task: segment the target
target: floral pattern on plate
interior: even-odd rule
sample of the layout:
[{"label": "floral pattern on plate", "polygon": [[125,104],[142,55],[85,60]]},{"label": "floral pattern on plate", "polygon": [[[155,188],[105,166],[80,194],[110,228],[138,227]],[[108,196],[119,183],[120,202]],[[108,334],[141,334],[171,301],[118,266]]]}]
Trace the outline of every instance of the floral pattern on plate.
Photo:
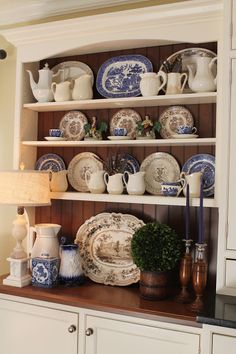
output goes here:
[{"label": "floral pattern on plate", "polygon": [[214,194],[215,176],[215,156],[214,156],[210,154],[196,154],[198,155],[194,155],[187,160],[184,164],[182,168],[182,172],[184,172],[187,174],[192,174],[192,173],[201,171],[202,172],[203,184],[203,194],[205,198]]},{"label": "floral pattern on plate", "polygon": [[69,182],[74,189],[81,192],[88,192],[89,190],[85,180],[85,173],[87,170],[91,173],[98,171],[103,169],[103,164],[98,156],[93,153],[87,152],[82,152],[84,153],[80,153],[73,158],[70,162],[68,168],[68,178]]},{"label": "floral pattern on plate", "polygon": [[136,130],[137,122],[142,121],[142,119],[138,112],[132,109],[121,109],[112,116],[110,123],[110,135],[115,135],[113,133],[115,128],[126,128],[127,132],[127,136],[128,136],[133,139],[136,135]]},{"label": "floral pattern on plate", "polygon": [[79,111],[71,111],[67,113],[66,113],[61,120],[59,125],[59,129],[63,131],[63,137],[67,140],[71,140],[76,141],[81,140],[85,137],[84,125],[88,123],[87,117],[81,112]]},{"label": "floral pattern on plate", "polygon": [[163,111],[159,118],[159,121],[161,125],[160,136],[161,134],[162,138],[168,139],[170,138],[177,133],[177,127],[181,125],[187,125],[191,127],[193,127],[194,123],[193,117],[190,111],[184,107],[182,106],[171,106]]},{"label": "floral pattern on plate", "polygon": [[102,64],[98,71],[96,82],[97,91],[104,97],[109,98],[132,97],[141,95],[140,87],[141,73],[152,72],[153,68],[152,64],[149,59],[142,55],[123,55],[115,57],[109,59]]},{"label": "floral pattern on plate", "polygon": [[140,278],[140,272],[138,268],[133,262],[131,254],[131,240],[135,231],[144,225],[143,221],[129,214],[113,213],[102,213],[88,219],[79,229],[76,235],[75,243],[79,244],[81,257],[82,261],[82,265],[85,275],[95,282],[108,285],[125,286],[138,282]]},{"label": "floral pattern on plate", "polygon": [[49,170],[55,172],[62,171],[60,170],[65,170],[66,168],[65,164],[62,158],[58,155],[53,153],[49,153],[49,154],[42,155],[36,162],[35,166],[35,170]]},{"label": "floral pattern on plate", "polygon": [[145,172],[145,179],[146,191],[151,194],[156,195],[162,195],[161,184],[163,182],[174,182],[180,179],[180,168],[178,163],[174,157],[170,154],[161,152],[157,152],[150,155],[141,163],[140,170],[141,171]]}]

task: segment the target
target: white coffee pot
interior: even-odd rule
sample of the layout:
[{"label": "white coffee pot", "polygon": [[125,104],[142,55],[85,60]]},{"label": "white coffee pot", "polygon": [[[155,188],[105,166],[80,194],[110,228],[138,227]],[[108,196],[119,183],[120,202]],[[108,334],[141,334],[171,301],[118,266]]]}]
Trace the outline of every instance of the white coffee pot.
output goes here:
[{"label": "white coffee pot", "polygon": [[143,195],[145,191],[145,182],[144,178],[145,176],[145,172],[140,171],[136,173],[132,174],[127,171],[125,171],[123,176],[123,180],[126,186],[128,194],[131,195]]},{"label": "white coffee pot", "polygon": [[30,242],[29,246],[30,250],[31,258],[45,256],[50,257],[54,257],[59,258],[59,244],[58,240],[57,235],[61,228],[61,225],[57,224],[49,223],[40,223],[30,227],[30,235],[29,242]]},{"label": "white coffee pot", "polygon": [[103,170],[98,171],[91,173],[88,169],[85,173],[85,181],[88,187],[90,192],[95,194],[99,194],[104,193],[106,189],[106,185],[104,179],[104,175],[105,171]]},{"label": "white coffee pot", "polygon": [[193,92],[211,92],[216,90],[216,77],[213,76],[212,68],[213,70],[213,65],[217,59],[217,57],[212,58],[208,57],[197,56],[193,59],[195,59],[196,65],[196,72],[194,76],[194,70],[193,65],[187,65],[187,66],[189,73],[188,83],[190,88]]}]

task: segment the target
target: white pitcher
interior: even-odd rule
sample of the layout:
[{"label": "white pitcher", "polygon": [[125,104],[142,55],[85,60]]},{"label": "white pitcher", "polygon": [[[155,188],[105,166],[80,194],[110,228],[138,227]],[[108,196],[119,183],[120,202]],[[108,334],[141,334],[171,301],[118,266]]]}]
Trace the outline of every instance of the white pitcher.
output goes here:
[{"label": "white pitcher", "polygon": [[58,83],[54,82],[53,82],[51,86],[54,96],[55,101],[60,102],[67,101],[71,100],[71,84],[69,81],[66,81]]},{"label": "white pitcher", "polygon": [[88,187],[90,192],[95,194],[99,194],[104,193],[106,189],[106,185],[104,179],[104,175],[105,171],[104,170],[98,171],[91,173],[88,169],[85,173],[85,181]]},{"label": "white pitcher", "polygon": [[106,172],[104,175],[104,180],[107,187],[107,190],[109,194],[118,195],[122,194],[124,189],[122,177],[123,177],[123,174],[119,173],[109,176],[110,175]]},{"label": "white pitcher", "polygon": [[193,65],[187,65],[187,67],[189,71],[189,78],[188,82],[190,89],[194,92],[211,92],[216,90],[216,77],[213,76],[212,69],[213,65],[217,59],[217,57],[212,58],[208,57],[197,56],[195,57],[196,67],[196,73],[194,76],[193,69]]},{"label": "white pitcher", "polygon": [[74,81],[74,85],[72,91],[72,99],[75,100],[84,100],[91,99],[93,98],[92,81],[92,76],[88,74],[84,74],[75,79]]},{"label": "white pitcher", "polygon": [[145,172],[139,172],[132,174],[126,171],[125,171],[123,176],[123,180],[126,186],[128,194],[131,195],[143,195],[145,191],[145,179],[144,181]]},{"label": "white pitcher", "polygon": [[153,96],[157,95],[160,90],[166,85],[167,80],[167,76],[165,72],[161,71],[160,70],[157,74],[153,72],[144,73],[140,74],[141,79],[140,84],[140,88],[142,96]]},{"label": "white pitcher", "polygon": [[[187,174],[184,172],[182,172],[180,176],[186,181],[185,186],[183,186],[183,193],[186,197],[187,184],[189,184],[189,196],[192,197],[200,197],[200,192],[201,182],[202,172],[195,172],[191,174]],[[182,183],[183,185],[183,182]]]},{"label": "white pitcher", "polygon": [[56,172],[50,171],[50,190],[53,192],[64,192],[66,191],[68,187],[67,176],[67,170],[62,170]]},{"label": "white pitcher", "polygon": [[182,94],[184,88],[186,84],[188,78],[186,73],[178,73],[172,72],[167,74],[167,85],[166,94]]},{"label": "white pitcher", "polygon": [[34,226],[30,227],[30,248],[31,258],[36,257],[46,256],[49,257],[54,257],[59,258],[59,244],[58,240],[57,235],[61,228],[61,225],[49,223],[43,223],[41,224],[37,224],[33,227]]}]

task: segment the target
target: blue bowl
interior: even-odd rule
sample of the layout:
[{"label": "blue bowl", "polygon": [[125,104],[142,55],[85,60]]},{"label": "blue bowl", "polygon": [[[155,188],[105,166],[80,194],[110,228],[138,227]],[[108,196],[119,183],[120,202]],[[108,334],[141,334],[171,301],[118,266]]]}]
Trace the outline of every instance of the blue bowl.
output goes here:
[{"label": "blue bowl", "polygon": [[62,131],[59,129],[49,129],[49,136],[52,137],[62,137],[63,135],[63,131]]}]

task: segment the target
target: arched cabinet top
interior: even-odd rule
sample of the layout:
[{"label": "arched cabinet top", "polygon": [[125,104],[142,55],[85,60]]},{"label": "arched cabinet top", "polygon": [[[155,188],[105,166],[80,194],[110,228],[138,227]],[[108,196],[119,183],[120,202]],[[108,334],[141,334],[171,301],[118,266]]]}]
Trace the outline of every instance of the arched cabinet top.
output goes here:
[{"label": "arched cabinet top", "polygon": [[18,58],[21,62],[33,62],[46,58],[115,50],[147,46],[161,45],[171,43],[187,42],[194,43],[217,41],[220,37],[222,19],[223,5],[221,0],[200,0],[192,2],[183,2],[172,4],[148,7],[139,9],[115,12],[47,23],[28,26],[1,31],[2,35],[17,48]]}]

